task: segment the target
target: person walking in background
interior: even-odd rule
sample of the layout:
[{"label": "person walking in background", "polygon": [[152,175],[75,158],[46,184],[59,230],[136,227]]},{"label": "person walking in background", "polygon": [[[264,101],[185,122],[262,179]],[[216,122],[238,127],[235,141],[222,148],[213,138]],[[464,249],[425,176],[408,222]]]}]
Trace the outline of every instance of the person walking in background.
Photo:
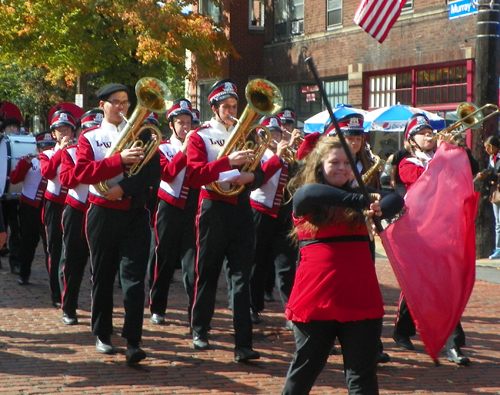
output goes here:
[{"label": "person walking in background", "polygon": [[[481,180],[487,180],[490,185],[490,189],[497,188],[500,183],[499,173],[500,171],[500,139],[496,136],[490,136],[484,143],[484,147],[489,156],[488,168],[477,174],[477,178]],[[492,205],[495,221],[495,249],[489,257],[489,259],[500,259],[500,203],[492,203]]]}]

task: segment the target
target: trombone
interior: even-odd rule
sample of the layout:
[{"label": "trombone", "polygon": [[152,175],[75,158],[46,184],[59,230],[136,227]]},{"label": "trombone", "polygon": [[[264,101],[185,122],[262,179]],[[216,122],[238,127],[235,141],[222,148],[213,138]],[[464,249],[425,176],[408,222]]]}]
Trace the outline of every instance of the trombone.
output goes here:
[{"label": "trombone", "polygon": [[[459,120],[446,128],[438,132],[434,137],[446,133],[453,133],[453,138],[462,133],[467,129],[477,130],[481,125],[481,124],[490,118],[499,114],[500,112],[500,107],[493,104],[487,104],[479,108],[477,105],[469,102],[464,102],[459,105],[456,111]],[[484,117],[483,111],[487,109],[493,109],[494,111]]]}]

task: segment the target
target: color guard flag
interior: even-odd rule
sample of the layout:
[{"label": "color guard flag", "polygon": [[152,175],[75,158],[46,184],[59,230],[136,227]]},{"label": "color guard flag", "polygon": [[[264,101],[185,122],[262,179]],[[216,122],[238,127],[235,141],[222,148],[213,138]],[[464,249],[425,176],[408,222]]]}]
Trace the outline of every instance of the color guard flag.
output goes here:
[{"label": "color guard flag", "polygon": [[357,10],[354,18],[354,22],[361,27],[374,38],[381,43],[385,40],[391,28],[399,16],[406,0],[362,0]]},{"label": "color guard flag", "polygon": [[461,318],[472,291],[475,280],[475,219],[479,194],[474,192],[471,168],[466,152],[462,148],[442,142],[424,173],[420,177],[409,189],[405,198],[407,209],[406,213],[379,234],[422,341],[428,353],[435,362],[438,358],[438,354]]}]

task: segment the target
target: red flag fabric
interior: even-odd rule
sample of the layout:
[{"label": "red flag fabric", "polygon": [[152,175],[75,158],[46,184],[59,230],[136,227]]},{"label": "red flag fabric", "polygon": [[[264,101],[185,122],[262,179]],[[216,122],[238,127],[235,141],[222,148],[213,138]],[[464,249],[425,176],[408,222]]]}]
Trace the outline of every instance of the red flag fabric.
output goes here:
[{"label": "red flag fabric", "polygon": [[398,281],[427,352],[435,362],[438,358],[438,354],[445,344],[447,339],[459,321],[471,294],[475,280],[475,219],[479,194],[474,192],[471,170],[466,152],[459,147],[442,142],[435,155],[422,175],[410,188],[405,198],[408,211],[383,231],[380,236],[390,262]]},{"label": "red flag fabric", "polygon": [[385,40],[391,28],[399,16],[406,0],[361,0],[354,18],[354,22],[361,27],[374,38],[381,43]]}]

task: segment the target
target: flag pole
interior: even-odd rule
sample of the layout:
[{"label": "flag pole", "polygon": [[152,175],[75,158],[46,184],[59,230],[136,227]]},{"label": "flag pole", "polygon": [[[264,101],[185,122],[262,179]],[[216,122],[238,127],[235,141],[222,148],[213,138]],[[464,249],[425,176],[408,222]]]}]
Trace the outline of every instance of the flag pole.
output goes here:
[{"label": "flag pole", "polygon": [[[322,81],[320,79],[312,57],[308,57],[305,61],[308,65],[315,79],[324,102],[326,106],[332,122],[335,128],[337,135],[346,154],[360,190],[368,206],[370,205],[370,200],[368,192],[356,165],[354,158],[335,117],[331,106],[324,89]],[[382,232],[383,229],[381,223],[380,218],[373,216],[372,218],[378,233]]]}]

